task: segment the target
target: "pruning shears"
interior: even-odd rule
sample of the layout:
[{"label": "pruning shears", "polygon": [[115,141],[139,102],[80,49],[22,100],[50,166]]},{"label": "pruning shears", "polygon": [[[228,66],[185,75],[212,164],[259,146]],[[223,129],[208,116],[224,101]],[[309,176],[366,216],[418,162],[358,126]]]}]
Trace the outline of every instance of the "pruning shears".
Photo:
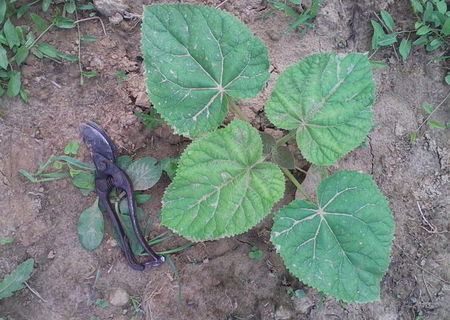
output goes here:
[{"label": "pruning shears", "polygon": [[[130,267],[135,270],[141,271],[158,265],[165,261],[164,256],[156,254],[147,243],[139,226],[136,211],[135,202],[133,196],[133,187],[129,178],[125,172],[115,164],[116,154],[116,149],[111,139],[102,128],[92,121],[88,121],[80,126],[81,135],[90,152],[96,169],[95,178],[95,190],[100,202],[106,210],[110,220],[118,236],[121,248]],[[110,202],[109,197],[109,193],[114,187],[125,192],[127,199],[129,214],[133,230],[139,243],[148,255],[149,259],[148,261],[141,263],[137,261],[132,251],[130,243],[118,216]]]}]

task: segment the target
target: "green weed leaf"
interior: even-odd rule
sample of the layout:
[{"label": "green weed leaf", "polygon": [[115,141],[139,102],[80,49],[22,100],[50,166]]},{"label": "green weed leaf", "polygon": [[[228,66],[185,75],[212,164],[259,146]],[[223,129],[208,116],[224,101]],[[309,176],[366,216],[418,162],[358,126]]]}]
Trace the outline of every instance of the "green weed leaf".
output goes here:
[{"label": "green weed leaf", "polygon": [[72,155],[76,155],[78,153],[79,145],[77,141],[73,140],[70,140],[66,145],[64,149],[64,153],[67,155],[74,154]]},{"label": "green weed leaf", "polygon": [[276,141],[273,137],[273,136],[267,133],[263,132],[259,132],[260,136],[262,140],[263,146],[263,154],[266,155],[270,154],[275,146],[276,146]]},{"label": "green weed leaf", "polygon": [[248,252],[248,257],[251,259],[258,260],[262,258],[263,254],[263,252],[259,249],[256,247],[252,247],[249,253]]},{"label": "green weed leaf", "polygon": [[263,43],[251,33],[247,27],[234,16],[224,11],[204,6],[177,4],[150,5],[144,8],[142,35],[142,46],[149,96],[156,109],[168,123],[172,125],[177,133],[194,137],[218,127],[224,119],[228,110],[229,97],[240,98],[253,97],[261,90],[269,76],[268,69],[269,64],[267,50]]},{"label": "green weed leaf", "polygon": [[10,97],[14,97],[18,95],[20,91],[21,85],[21,72],[15,71],[10,71],[9,74],[9,78],[7,92],[7,96]]},{"label": "green weed leaf", "polygon": [[99,73],[98,72],[90,71],[84,71],[80,73],[82,74],[81,75],[87,78],[91,78],[99,76]]},{"label": "green weed leaf", "polygon": [[53,1],[54,0],[43,0],[42,5],[42,9],[45,13],[48,10]]},{"label": "green weed leaf", "polygon": [[161,176],[162,172],[161,167],[156,164],[157,160],[151,157],[146,157],[136,160],[125,170],[131,180],[134,188],[134,190],[145,190],[150,188],[157,183]]},{"label": "green weed leaf", "polygon": [[53,21],[54,25],[60,28],[68,29],[76,27],[75,26],[75,22],[73,19],[65,17],[55,17]]},{"label": "green weed leaf", "polygon": [[406,60],[410,53],[411,47],[411,41],[406,39],[402,39],[399,48],[399,52],[401,56],[404,61]]},{"label": "green weed leaf", "polygon": [[441,30],[439,31],[443,34],[442,35],[446,36],[450,35],[450,17],[447,17],[443,25]]},{"label": "green weed leaf", "polygon": [[386,11],[385,10],[381,10],[380,13],[382,19],[384,23],[388,29],[389,31],[393,32],[393,31],[395,28],[395,24],[393,19],[391,15]]},{"label": "green weed leaf", "polygon": [[441,129],[445,128],[445,124],[442,123],[434,120],[428,120],[428,122],[426,123],[432,127],[436,128]]},{"label": "green weed leaf", "polygon": [[58,58],[58,50],[53,46],[47,43],[42,42],[38,44],[37,47],[41,52],[49,57],[54,58]]},{"label": "green weed leaf", "polygon": [[165,171],[170,179],[171,181],[175,176],[178,165],[179,157],[175,157],[177,158],[164,158],[160,160],[160,165],[162,170]]},{"label": "green weed leaf", "polygon": [[6,13],[7,5],[6,0],[0,0],[0,25],[3,21]]},{"label": "green weed leaf", "polygon": [[127,155],[122,155],[124,156],[119,156],[115,161],[117,166],[123,170],[125,170],[131,165],[132,161],[131,157],[130,157]]},{"label": "green weed leaf", "polygon": [[6,50],[4,49],[2,45],[0,45],[0,67],[6,70],[7,70],[8,64],[8,59]]},{"label": "green weed leaf", "polygon": [[11,273],[6,275],[0,283],[0,299],[12,296],[14,292],[23,288],[23,283],[29,279],[34,267],[34,259],[30,258],[17,266]]},{"label": "green weed leaf", "polygon": [[77,172],[79,173],[74,174],[72,178],[71,179],[72,184],[74,184],[77,188],[84,189],[91,191],[94,190],[95,186],[94,184],[95,182],[95,178],[94,173],[82,171]]},{"label": "green weed leaf", "polygon": [[294,169],[295,165],[295,160],[293,155],[287,146],[280,146],[278,147],[273,149],[272,152],[272,159],[275,163],[281,167],[288,169]]},{"label": "green weed leaf", "polygon": [[89,42],[93,42],[98,40],[98,38],[94,36],[84,35],[80,37],[81,42],[82,41]]},{"label": "green weed leaf", "polygon": [[3,28],[3,32],[4,34],[9,47],[12,49],[14,47],[20,45],[20,42],[19,35],[14,25],[13,25],[9,19],[4,23]]},{"label": "green weed leaf", "polygon": [[162,202],[161,220],[163,224],[181,235],[194,240],[205,240],[216,239],[242,233],[252,227],[268,214],[274,203],[282,197],[284,192],[284,178],[281,170],[272,163],[265,162],[262,153],[262,143],[258,131],[245,122],[238,120],[234,120],[225,128],[210,133],[196,140],[189,145],[181,156],[175,178],[167,189]]},{"label": "green weed leaf", "polygon": [[373,34],[371,44],[372,49],[374,50],[378,48],[379,47],[378,43],[380,40],[381,39],[386,36],[382,26],[377,22],[373,20],[371,20],[371,22],[373,29]]},{"label": "green weed leaf", "polygon": [[30,17],[35,25],[37,29],[37,30],[41,31],[45,30],[48,26],[47,22],[41,17],[39,15],[32,13],[30,13]]},{"label": "green weed leaf", "polygon": [[431,105],[427,103],[423,103],[425,104],[422,104],[422,108],[425,109],[423,110],[429,114],[433,111],[434,107]]},{"label": "green weed leaf", "polygon": [[104,219],[98,205],[98,198],[93,205],[82,212],[77,223],[77,230],[80,242],[85,249],[89,250],[93,250],[99,246],[102,241],[104,233]]},{"label": "green weed leaf", "polygon": [[372,76],[372,68],[366,55],[357,53],[344,54],[330,53],[322,53],[309,56],[286,69],[279,77],[265,107],[266,114],[270,121],[278,127],[289,130],[297,129],[296,141],[305,159],[317,165],[331,165],[340,157],[360,145],[364,140],[372,125],[372,116],[371,105],[374,99],[373,91],[375,86]]},{"label": "green weed leaf", "polygon": [[19,66],[24,62],[27,57],[29,53],[29,49],[25,46],[22,46],[18,48],[16,54],[13,58],[13,59]]},{"label": "green weed leaf", "polygon": [[421,27],[417,30],[416,34],[420,36],[427,34],[431,31],[431,28],[429,26],[425,25]]},{"label": "green weed leaf", "polygon": [[11,237],[2,237],[4,238],[0,238],[0,245],[3,245],[8,244],[13,242],[15,240]]},{"label": "green weed leaf", "polygon": [[390,249],[393,237],[394,223],[387,201],[369,175],[354,171],[343,170],[322,181],[317,190],[318,205],[302,200],[295,200],[275,213],[271,239],[284,261],[288,269],[303,282],[335,297],[346,301],[365,302],[378,300],[380,292],[379,282],[386,271],[389,263]]}]

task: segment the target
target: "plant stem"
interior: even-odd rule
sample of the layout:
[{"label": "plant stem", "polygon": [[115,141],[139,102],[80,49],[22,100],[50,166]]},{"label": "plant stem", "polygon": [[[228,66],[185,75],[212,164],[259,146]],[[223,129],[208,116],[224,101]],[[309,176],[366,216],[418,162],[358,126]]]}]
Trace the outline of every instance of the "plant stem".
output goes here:
[{"label": "plant stem", "polygon": [[[83,86],[84,82],[83,73],[83,68],[81,62],[81,35],[79,23],[76,22],[78,39],[78,62],[80,74],[80,86]],[[78,19],[78,14],[76,9],[75,12],[76,19]]]},{"label": "plant stem", "polygon": [[43,35],[49,31],[54,25],[54,23],[51,24],[37,37],[29,47],[28,49],[29,49],[33,48]]},{"label": "plant stem", "polygon": [[183,250],[193,245],[193,242],[188,241],[183,245],[179,247],[172,249],[171,249],[164,251],[156,252],[157,254],[162,255],[166,255],[178,252]]},{"label": "plant stem", "polygon": [[285,168],[281,168],[282,171],[289,180],[294,184],[297,189],[305,198],[311,202],[315,202],[313,200],[304,189],[298,181],[289,170]]},{"label": "plant stem", "polygon": [[239,107],[230,99],[230,100],[229,104],[234,113],[238,115],[238,117],[242,120],[250,123],[249,119],[247,118],[245,114],[243,114]]},{"label": "plant stem", "polygon": [[289,141],[289,140],[295,136],[296,132],[297,131],[293,130],[286,135],[281,138],[276,142],[276,146],[279,146],[284,144]]},{"label": "plant stem", "polygon": [[420,125],[415,131],[416,132],[418,132],[424,124],[428,122],[428,121],[434,113],[436,111],[440,108],[443,104],[450,96],[450,91],[447,95],[436,107],[428,116]]}]

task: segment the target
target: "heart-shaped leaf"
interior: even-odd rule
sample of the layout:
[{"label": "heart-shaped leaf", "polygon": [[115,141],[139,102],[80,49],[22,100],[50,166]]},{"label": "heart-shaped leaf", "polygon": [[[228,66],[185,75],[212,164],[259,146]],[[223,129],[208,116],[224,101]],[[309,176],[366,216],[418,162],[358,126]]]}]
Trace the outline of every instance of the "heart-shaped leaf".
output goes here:
[{"label": "heart-shaped leaf", "polygon": [[218,130],[196,140],[187,147],[180,159],[176,175],[172,183],[166,190],[163,200],[163,207],[161,213],[161,220],[163,224],[181,235],[194,240],[204,240],[215,239],[242,233],[257,223],[269,213],[274,203],[280,199],[284,192],[284,178],[279,168],[273,164],[265,162],[262,153],[262,143],[258,131],[245,122],[238,120],[234,120],[226,128]]},{"label": "heart-shaped leaf", "polygon": [[380,292],[379,282],[387,269],[394,228],[394,222],[387,202],[369,175],[354,171],[343,170],[322,181],[317,190],[318,205],[302,200],[295,200],[275,213],[271,239],[282,257],[288,269],[303,282],[335,297],[346,301],[365,302],[378,300]]},{"label": "heart-shaped leaf", "polygon": [[374,82],[372,76],[372,69],[366,55],[355,53],[346,54],[328,53],[322,53],[309,56],[289,67],[280,75],[265,107],[265,111],[270,121],[280,128],[297,131],[296,137],[297,143],[304,157],[309,161],[319,165],[331,165],[340,157],[360,145],[363,141],[371,128],[372,122],[372,116],[371,105],[374,99]]},{"label": "heart-shaped leaf", "polygon": [[168,123],[172,125],[177,133],[188,136],[197,136],[218,127],[224,119],[228,110],[228,96],[239,98],[253,97],[261,90],[269,76],[268,69],[269,65],[267,50],[261,41],[253,35],[245,25],[232,15],[224,11],[204,6],[179,4],[150,5],[144,8],[142,31],[142,46],[149,96],[156,109]]},{"label": "heart-shaped leaf", "polygon": [[80,216],[77,224],[77,228],[79,239],[83,247],[88,250],[93,250],[99,246],[102,241],[104,233],[104,219],[98,205],[98,198],[93,205],[82,212]]},{"label": "heart-shaped leaf", "polygon": [[137,160],[132,163],[126,168],[126,172],[131,180],[132,181],[134,190],[145,190],[150,188],[157,183],[161,176],[162,172],[161,167],[156,164],[157,160],[151,157],[145,157]]}]

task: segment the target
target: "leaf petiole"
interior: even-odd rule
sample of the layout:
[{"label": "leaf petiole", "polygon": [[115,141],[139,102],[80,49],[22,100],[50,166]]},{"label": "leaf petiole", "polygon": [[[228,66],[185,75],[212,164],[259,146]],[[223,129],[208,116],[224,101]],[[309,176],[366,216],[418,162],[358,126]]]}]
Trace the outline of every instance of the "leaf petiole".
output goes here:
[{"label": "leaf petiole", "polygon": [[315,203],[313,199],[311,197],[304,189],[302,186],[289,170],[285,168],[280,168],[285,175],[295,186],[300,193],[308,200],[313,203]]}]

